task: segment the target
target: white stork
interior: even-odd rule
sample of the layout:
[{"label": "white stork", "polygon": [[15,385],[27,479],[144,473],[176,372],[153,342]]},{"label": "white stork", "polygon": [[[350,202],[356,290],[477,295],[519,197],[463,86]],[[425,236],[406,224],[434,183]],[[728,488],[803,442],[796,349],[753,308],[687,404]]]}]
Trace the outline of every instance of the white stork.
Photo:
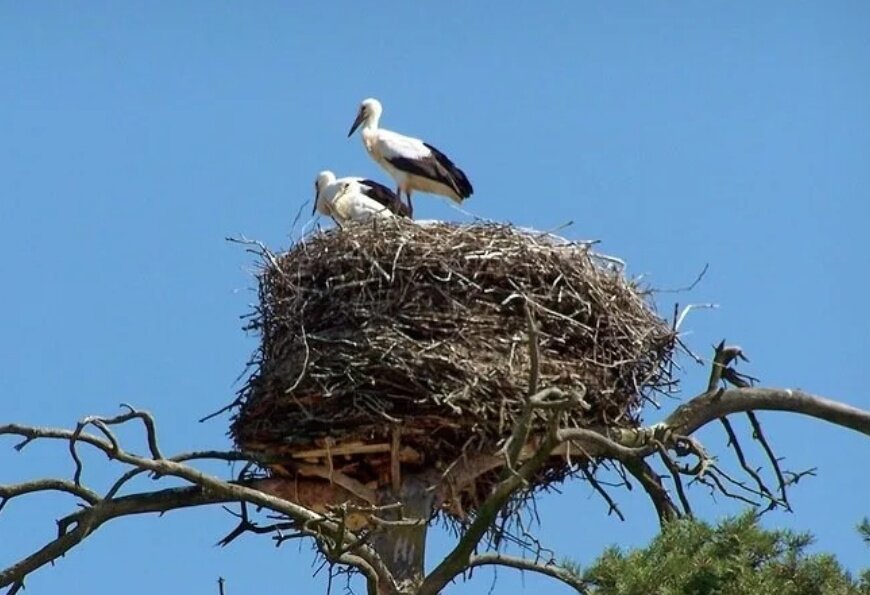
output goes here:
[{"label": "white stork", "polygon": [[392,190],[374,181],[357,177],[343,177],[337,179],[333,172],[327,170],[319,173],[315,182],[315,195],[313,211],[332,218],[339,225],[349,222],[362,222],[377,218],[388,218],[396,215],[404,217],[409,216],[408,208]]},{"label": "white stork", "polygon": [[473,193],[473,187],[464,173],[445,155],[433,146],[418,139],[402,135],[395,132],[379,128],[379,120],[382,113],[382,107],[378,99],[368,98],[361,102],[358,113],[348,134],[349,138],[362,124],[362,135],[364,146],[369,154],[397,183],[397,194],[401,197],[403,191],[407,197],[409,210],[412,214],[411,194],[414,190],[445,196],[460,204]]}]

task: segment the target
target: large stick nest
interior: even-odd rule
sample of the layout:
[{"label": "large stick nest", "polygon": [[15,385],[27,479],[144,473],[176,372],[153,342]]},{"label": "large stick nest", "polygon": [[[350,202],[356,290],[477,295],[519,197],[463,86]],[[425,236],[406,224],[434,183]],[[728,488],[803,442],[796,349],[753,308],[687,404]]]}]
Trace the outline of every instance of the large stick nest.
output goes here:
[{"label": "large stick nest", "polygon": [[[529,312],[537,328],[540,358],[539,387],[585,388],[589,409],[575,408],[563,413],[563,427],[613,426],[637,427],[642,400],[668,385],[674,335],[670,326],[653,311],[646,292],[624,276],[620,267],[592,253],[587,245],[558,241],[548,234],[521,231],[508,225],[417,224],[403,221],[386,221],[317,233],[277,257],[266,252],[259,275],[259,301],[249,326],[263,339],[255,358],[256,368],[243,391],[231,432],[240,448],[287,461],[286,470],[297,460],[329,456],[328,466],[370,486],[388,484],[398,436],[402,472],[447,469],[461,456],[496,453],[515,426],[530,383]],[[570,466],[557,458],[537,477],[538,486],[564,477]],[[532,427],[532,437],[544,431],[539,418]]]}]

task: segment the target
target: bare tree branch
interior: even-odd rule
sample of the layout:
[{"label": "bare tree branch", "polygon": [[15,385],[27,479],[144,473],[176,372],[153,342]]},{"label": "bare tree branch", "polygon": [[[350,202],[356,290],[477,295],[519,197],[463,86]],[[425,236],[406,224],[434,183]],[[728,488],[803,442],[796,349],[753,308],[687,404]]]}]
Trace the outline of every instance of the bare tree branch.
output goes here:
[{"label": "bare tree branch", "polygon": [[796,413],[820,419],[870,436],[870,411],[865,411],[852,406],[794,389],[764,388],[735,388],[713,393],[707,392],[692,399],[680,406],[659,425],[666,427],[679,434],[689,435],[711,422],[728,415],[741,412],[769,410]]},{"label": "bare tree branch", "polygon": [[[129,412],[113,418],[92,417],[84,418],[73,431],[6,424],[0,427],[0,435],[20,435],[25,439],[15,447],[19,450],[34,440],[42,438],[68,440],[75,467],[73,483],[59,480],[50,483],[3,486],[3,501],[23,494],[50,489],[71,493],[84,499],[90,505],[58,521],[60,536],[39,550],[0,572],[0,587],[12,585],[15,590],[27,574],[63,555],[108,520],[116,517],[147,512],[163,512],[175,508],[218,502],[247,502],[287,516],[300,525],[302,531],[319,540],[342,534],[341,547],[347,540],[356,544],[352,553],[344,552],[332,561],[350,564],[365,574],[375,585],[392,583],[392,577],[375,552],[332,519],[289,501],[239,483],[227,482],[174,460],[180,458],[206,458],[203,453],[193,453],[169,459],[163,458],[157,445],[153,421],[149,414],[128,408]],[[75,447],[79,441],[101,450],[110,458],[134,467],[133,471],[150,471],[159,476],[175,476],[198,486],[191,491],[166,490],[115,498],[115,494],[123,483],[136,473],[127,472],[111,489],[109,497],[100,498],[92,491],[82,487],[80,483],[83,466]],[[135,455],[123,450],[108,426],[122,423],[139,418],[145,425],[152,458]],[[82,431],[88,425],[95,425],[106,437],[100,438]],[[235,459],[233,453],[212,453],[222,460]]]},{"label": "bare tree branch", "polygon": [[581,467],[581,471],[586,479],[597,493],[599,493],[608,505],[608,515],[612,513],[616,514],[621,521],[625,521],[625,518],[618,505],[595,477],[594,472],[590,472],[586,466]]},{"label": "bare tree branch", "polygon": [[679,512],[662,484],[661,478],[649,464],[642,457],[623,461],[625,467],[633,477],[635,477],[647,493],[653,503],[661,525],[680,518]]},{"label": "bare tree branch", "polygon": [[692,513],[690,504],[684,490],[680,476],[680,471],[661,442],[656,441],[655,444],[661,459],[671,475],[671,478],[676,488],[679,499],[682,505],[685,515],[691,517]]},{"label": "bare tree branch", "polygon": [[764,435],[761,425],[756,415],[751,411],[746,413],[753,428],[753,438],[760,442],[775,473],[779,486],[780,500],[785,509],[791,511],[791,507],[788,499],[787,488],[788,483],[784,478],[783,474],[780,468],[779,462],[768,442]]},{"label": "bare tree branch", "polygon": [[490,565],[509,567],[524,571],[539,573],[558,580],[575,589],[582,594],[589,593],[587,585],[580,576],[568,569],[551,562],[543,563],[528,559],[511,556],[499,553],[486,553],[472,556],[469,560],[467,565],[469,569],[475,567]]},{"label": "bare tree branch", "polygon": [[504,473],[510,473],[516,468],[519,457],[523,447],[527,442],[534,410],[534,398],[538,392],[538,383],[540,372],[540,353],[537,327],[529,305],[527,301],[524,305],[528,331],[528,346],[530,365],[530,373],[529,384],[522,413],[518,419],[514,430],[504,446],[504,450],[507,463]]},{"label": "bare tree branch", "polygon": [[85,502],[92,505],[100,500],[99,496],[94,492],[86,488],[66,480],[50,478],[35,480],[18,484],[6,485],[0,485],[0,512],[7,502],[15,497],[31,493],[43,491],[54,491],[65,492],[76,496]]},{"label": "bare tree branch", "polygon": [[747,462],[738,438],[729,421],[725,416],[720,421],[728,436],[728,444],[733,449],[742,468],[754,481],[757,487],[759,494],[771,502],[772,506],[784,505],[788,509],[787,500],[779,501],[767,487],[756,469],[752,468]]},{"label": "bare tree branch", "polygon": [[112,500],[101,500],[93,505],[71,514],[58,522],[59,536],[39,550],[0,572],[0,588],[23,581],[24,577],[40,567],[62,556],[107,521],[117,517],[147,513],[162,513],[173,509],[191,507],[210,503],[231,501],[229,497],[216,494],[208,494],[201,488],[195,487],[176,488],[127,496]]}]

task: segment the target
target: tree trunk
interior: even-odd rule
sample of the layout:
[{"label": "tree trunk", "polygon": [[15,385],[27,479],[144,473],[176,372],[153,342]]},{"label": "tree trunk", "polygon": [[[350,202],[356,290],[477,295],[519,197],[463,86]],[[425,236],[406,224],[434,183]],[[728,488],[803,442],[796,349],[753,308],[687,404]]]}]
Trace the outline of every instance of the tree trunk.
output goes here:
[{"label": "tree trunk", "polygon": [[428,522],[431,516],[435,497],[434,490],[428,490],[429,483],[418,476],[404,476],[398,495],[391,489],[385,490],[381,495],[381,506],[402,501],[402,506],[382,512],[379,516],[387,522],[374,533],[371,543],[397,582],[399,589],[394,591],[390,585],[380,585],[379,595],[406,595],[415,592],[424,577],[425,548]]}]

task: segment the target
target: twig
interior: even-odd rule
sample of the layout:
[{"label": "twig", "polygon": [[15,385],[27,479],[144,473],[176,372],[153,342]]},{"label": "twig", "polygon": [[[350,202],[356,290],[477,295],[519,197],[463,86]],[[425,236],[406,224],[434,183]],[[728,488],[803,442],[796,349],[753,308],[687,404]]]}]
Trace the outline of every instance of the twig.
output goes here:
[{"label": "twig", "polygon": [[707,272],[709,268],[709,263],[705,263],[702,269],[693,282],[687,286],[681,288],[671,289],[658,289],[654,291],[657,293],[678,293],[687,292],[693,290],[700,282],[703,278]]},{"label": "twig", "polygon": [[[760,493],[766,496],[773,503],[778,503],[777,499],[769,490],[764,483],[757,471],[749,466],[746,460],[737,436],[727,418],[723,417],[720,420],[728,436],[728,443],[733,449],[742,468],[752,477],[756,484]],[[785,504],[787,508],[787,502]]]},{"label": "twig", "polygon": [[[300,324],[301,334],[305,350],[304,353],[304,358],[302,367],[295,381],[291,385],[291,386],[284,390],[284,393],[293,395],[294,391],[299,385],[305,376],[308,366],[310,354],[310,350],[306,334],[306,330],[304,324]],[[298,405],[304,409],[299,401],[295,399],[295,394],[294,399]],[[306,413],[311,417],[310,413],[306,409]]]},{"label": "twig", "polygon": [[298,528],[298,523],[294,522],[286,522],[276,523],[264,526],[258,525],[250,520],[248,515],[246,502],[240,503],[240,513],[235,513],[226,507],[223,508],[239,519],[239,523],[237,527],[220,540],[215,544],[222,547],[226,546],[244,533],[263,534]]},{"label": "twig", "polygon": [[699,309],[713,309],[718,308],[718,304],[707,303],[705,304],[690,304],[686,306],[678,317],[677,321],[674,325],[674,329],[678,331],[681,327],[686,317],[692,310]]},{"label": "twig", "polygon": [[538,331],[531,309],[528,302],[524,302],[524,308],[526,319],[528,338],[528,346],[530,365],[530,373],[527,395],[530,399],[532,395],[538,392],[538,384],[540,372],[540,351]]},{"label": "twig", "polygon": [[788,500],[787,489],[787,484],[780,469],[779,462],[763,433],[761,425],[756,416],[752,411],[748,411],[746,414],[753,429],[753,438],[760,442],[774,470],[779,486],[781,501],[785,509],[791,511],[791,507]]},{"label": "twig", "polygon": [[82,462],[77,452],[76,445],[80,438],[85,427],[91,425],[97,427],[104,435],[109,444],[101,449],[111,458],[116,458],[120,450],[119,442],[108,426],[113,425],[120,425],[135,419],[141,420],[146,429],[147,439],[152,456],[156,461],[163,458],[158,445],[153,417],[146,411],[139,411],[127,404],[121,403],[122,407],[128,409],[127,413],[109,418],[97,416],[88,416],[79,421],[74,432],[69,437],[69,449],[76,467],[73,480],[76,485],[81,485],[81,476],[83,468]]},{"label": "twig", "polygon": [[202,423],[216,417],[224,412],[229,411],[238,406],[241,402],[241,398],[237,396],[237,398],[227,405],[219,409],[218,410],[203,417],[198,420],[199,423]]},{"label": "twig", "polygon": [[661,442],[655,440],[655,444],[662,461],[668,469],[670,473],[685,514],[690,517],[692,516],[691,506],[684,490],[680,476],[680,471]]},{"label": "twig", "polygon": [[756,507],[760,506],[760,503],[745,497],[739,494],[730,492],[722,483],[716,475],[720,475],[741,488],[746,489],[746,487],[738,482],[736,482],[715,465],[711,465],[710,469],[712,472],[703,477],[698,477],[693,480],[709,486],[708,479],[714,483],[716,489],[725,496],[734,499],[742,501],[752,506]]},{"label": "twig", "polygon": [[586,479],[592,486],[602,497],[607,503],[609,507],[608,511],[608,515],[615,513],[621,521],[625,522],[625,517],[614,500],[600,484],[592,473],[584,466],[581,467],[581,471]]}]

